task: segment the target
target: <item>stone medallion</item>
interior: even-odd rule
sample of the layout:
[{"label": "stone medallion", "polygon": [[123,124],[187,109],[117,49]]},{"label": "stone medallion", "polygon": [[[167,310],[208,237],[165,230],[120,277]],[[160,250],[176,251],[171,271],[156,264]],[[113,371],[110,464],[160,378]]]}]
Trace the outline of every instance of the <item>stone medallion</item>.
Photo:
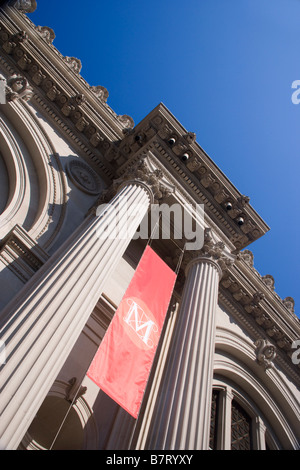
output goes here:
[{"label": "stone medallion", "polygon": [[88,194],[95,195],[99,194],[101,190],[101,181],[99,177],[95,171],[85,163],[81,161],[77,160],[73,160],[67,163],[67,173],[72,182],[76,185],[76,187]]}]

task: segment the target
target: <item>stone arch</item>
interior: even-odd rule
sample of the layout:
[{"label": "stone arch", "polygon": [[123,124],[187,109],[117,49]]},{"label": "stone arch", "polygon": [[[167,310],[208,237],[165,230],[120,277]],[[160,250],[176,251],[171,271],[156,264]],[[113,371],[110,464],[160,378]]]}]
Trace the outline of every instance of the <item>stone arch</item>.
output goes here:
[{"label": "stone arch", "polygon": [[217,333],[214,366],[214,377],[222,377],[233,384],[236,390],[240,390],[237,394],[238,398],[244,405],[249,410],[253,409],[253,405],[250,406],[250,402],[256,406],[263,414],[265,419],[269,424],[271,429],[276,430],[276,434],[281,444],[284,449],[297,449],[297,424],[299,420],[297,413],[296,397],[293,396],[293,391],[287,388],[286,384],[282,380],[277,367],[271,368],[266,371],[256,360],[255,348],[254,343],[231,331],[219,329]]},{"label": "stone arch", "polygon": [[7,170],[8,180],[8,198],[6,206],[0,217],[0,238],[4,238],[16,224],[22,225],[34,240],[42,238],[41,245],[45,250],[50,247],[59,231],[64,218],[66,198],[66,180],[58,157],[52,143],[35,118],[28,105],[19,101],[11,102],[1,107],[0,116],[0,136],[3,160]]},{"label": "stone arch", "polygon": [[19,447],[20,449],[35,450],[93,450],[97,449],[97,427],[93,417],[93,413],[83,396],[79,396],[75,399],[70,399],[69,395],[69,391],[73,381],[67,382],[56,380],[31,424],[22,441]]}]

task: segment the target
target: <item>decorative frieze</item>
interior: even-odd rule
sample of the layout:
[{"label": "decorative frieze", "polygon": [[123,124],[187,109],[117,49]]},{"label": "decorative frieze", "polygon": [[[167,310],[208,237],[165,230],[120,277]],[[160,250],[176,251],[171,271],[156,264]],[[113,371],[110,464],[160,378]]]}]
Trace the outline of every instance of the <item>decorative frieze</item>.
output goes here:
[{"label": "decorative frieze", "polygon": [[[180,133],[175,122],[173,126],[170,121],[157,114],[149,117],[148,121],[137,126],[134,133],[127,134],[119,148],[119,152],[113,156],[115,160],[126,154],[127,158],[133,154],[137,146],[133,140],[138,139],[139,145],[149,145],[149,141],[155,135],[157,140],[156,147],[162,154],[166,154],[174,167],[177,161],[176,169],[180,174],[180,178],[185,180],[185,184],[189,184],[190,188],[201,190],[206,201],[210,201],[215,215],[230,228],[230,232],[234,232],[230,238],[238,250],[262,235],[265,228],[261,228],[250,214],[252,210],[249,204],[249,197],[234,193],[224,178],[211,163],[195,141],[196,136],[192,133]],[[146,139],[141,137],[146,127],[151,128],[152,133]],[[156,113],[164,112],[163,108]]]},{"label": "decorative frieze", "polygon": [[283,306],[294,316],[294,318],[298,319],[294,312],[294,299],[291,297],[286,297],[285,299],[281,299],[275,291],[275,281],[272,275],[268,274],[263,276],[259,274],[259,272],[255,269],[254,264],[254,258],[253,253],[249,250],[244,250],[238,253],[237,259],[245,262],[251,269],[252,273],[256,276],[262,281],[264,285],[268,287],[273,294],[276,299],[280,301]]}]

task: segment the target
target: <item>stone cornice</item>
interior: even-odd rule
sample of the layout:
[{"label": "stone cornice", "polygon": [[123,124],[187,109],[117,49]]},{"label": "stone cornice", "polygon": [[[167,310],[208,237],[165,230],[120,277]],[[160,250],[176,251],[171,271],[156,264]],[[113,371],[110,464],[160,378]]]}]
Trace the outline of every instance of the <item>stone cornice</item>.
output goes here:
[{"label": "stone cornice", "polygon": [[243,307],[232,297],[231,293],[224,288],[221,288],[219,294],[219,305],[226,310],[230,311],[230,316],[243,328],[246,330],[253,341],[253,347],[258,339],[264,338],[274,345],[276,352],[276,357],[275,361],[287,374],[289,376],[293,378],[298,386],[300,386],[300,381],[299,366],[293,365],[290,355],[284,350],[277,346],[276,342],[273,338],[269,338],[266,334],[264,329],[260,327],[250,315],[245,316]]},{"label": "stone cornice", "polygon": [[[84,94],[84,100],[81,104],[86,106],[86,113],[91,112],[91,118],[98,119],[102,126],[107,132],[107,137],[112,140],[116,140],[122,137],[124,129],[135,126],[133,120],[128,115],[118,116],[106,102],[107,97],[105,92],[100,93],[100,89],[104,90],[104,87],[89,85],[80,74],[81,68],[81,61],[74,57],[65,57],[58,51],[52,43],[55,33],[51,28],[44,26],[37,26],[31,22],[29,18],[14,8],[8,7],[1,12],[1,34],[0,38],[2,49],[13,58],[21,70],[28,73],[34,84],[40,86],[47,94],[56,94],[76,95]],[[49,79],[54,81],[55,91],[50,86]],[[5,33],[10,36],[3,41]],[[44,32],[49,31],[49,36]],[[3,43],[8,43],[4,48]]]},{"label": "stone cornice", "polygon": [[[64,58],[52,44],[54,33],[51,28],[35,26],[25,15],[14,8],[9,8],[9,16],[1,10],[0,49],[9,62],[11,69],[24,75],[34,90],[33,100],[47,112],[51,119],[57,123],[86,152],[100,172],[104,172],[108,180],[112,180],[123,172],[122,167],[127,165],[134,155],[141,152],[145,147],[155,149],[156,154],[181,186],[195,196],[195,200],[204,203],[209,216],[224,232],[238,252],[265,233],[269,228],[249,204],[249,200],[236,189],[197,143],[195,134],[186,131],[183,127],[164,105],[160,104],[134,128],[134,122],[127,116],[118,116],[106,103],[108,92],[103,86],[91,87],[80,75],[80,60],[73,58]],[[286,312],[284,301],[280,301],[273,296]],[[243,225],[239,225],[239,216],[244,219]],[[271,282],[270,278],[265,278],[265,282]],[[66,74],[66,65],[70,72]]]},{"label": "stone cornice", "polygon": [[14,8],[7,7],[7,10],[0,10],[0,46],[2,62],[11,75],[23,76],[31,87],[33,92],[31,100],[38,108],[42,108],[54,125],[59,128],[69,141],[74,143],[84,151],[88,161],[103,175],[109,184],[114,176],[114,172],[109,160],[102,157],[103,153],[110,152],[114,153],[115,143],[122,139],[124,130],[134,126],[133,120],[127,115],[119,116],[106,104],[107,94],[103,86],[91,86],[80,76],[79,72],[73,65],[77,63],[76,59],[63,57],[52,44],[51,39],[53,35],[51,28],[35,26],[24,14]]},{"label": "stone cornice", "polygon": [[260,331],[261,335],[273,343],[291,372],[298,377],[297,380],[300,381],[299,366],[293,364],[291,357],[294,351],[292,348],[292,342],[300,338],[300,322],[298,317],[289,309],[289,305],[277,295],[251,265],[248,260],[246,261],[243,256],[238,256],[236,261],[226,272],[220,282],[220,301],[230,306],[230,312],[238,312],[238,320],[253,331]]},{"label": "stone cornice", "polygon": [[117,161],[125,167],[132,158],[139,152],[150,149],[164,164],[178,183],[177,187],[183,187],[194,196],[195,201],[205,204],[206,213],[217,226],[222,227],[223,232],[238,251],[244,248],[270,230],[267,225],[249,204],[249,198],[242,195],[223,174],[197,143],[195,139],[195,134],[186,131],[163,104],[159,104],[152,112],[131,131],[127,132],[126,137],[120,142],[117,153],[111,157],[111,163]]},{"label": "stone cornice", "polygon": [[[249,204],[248,198],[240,194],[197,143],[195,134],[187,132],[163,104],[158,105],[145,119],[134,128],[134,122],[127,116],[117,116],[106,104],[107,95],[103,87],[90,87],[79,74],[81,64],[74,58],[63,58],[50,41],[54,34],[45,35],[45,28],[37,27],[23,14],[11,7],[9,12],[14,24],[6,13],[2,13],[2,24],[0,34],[0,47],[14,67],[24,75],[34,90],[34,100],[44,107],[55,121],[60,123],[61,128],[68,127],[67,133],[73,132],[82,145],[87,148],[91,159],[108,178],[113,178],[115,173],[139,150],[151,141],[166,166],[181,185],[194,194],[199,203],[204,203],[209,216],[224,232],[237,251],[244,248],[265,233],[269,228]],[[66,65],[70,69],[70,73],[66,73]]]}]

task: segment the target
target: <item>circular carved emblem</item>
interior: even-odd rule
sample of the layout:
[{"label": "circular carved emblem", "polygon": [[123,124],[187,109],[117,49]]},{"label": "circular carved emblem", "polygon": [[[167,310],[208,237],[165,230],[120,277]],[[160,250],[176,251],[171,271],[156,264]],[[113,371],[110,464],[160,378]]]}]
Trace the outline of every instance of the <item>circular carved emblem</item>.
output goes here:
[{"label": "circular carved emblem", "polygon": [[94,170],[91,169],[88,165],[81,161],[73,160],[68,163],[67,168],[67,172],[72,182],[81,190],[87,193],[92,195],[96,195],[100,193],[101,189],[101,182],[99,177]]}]

